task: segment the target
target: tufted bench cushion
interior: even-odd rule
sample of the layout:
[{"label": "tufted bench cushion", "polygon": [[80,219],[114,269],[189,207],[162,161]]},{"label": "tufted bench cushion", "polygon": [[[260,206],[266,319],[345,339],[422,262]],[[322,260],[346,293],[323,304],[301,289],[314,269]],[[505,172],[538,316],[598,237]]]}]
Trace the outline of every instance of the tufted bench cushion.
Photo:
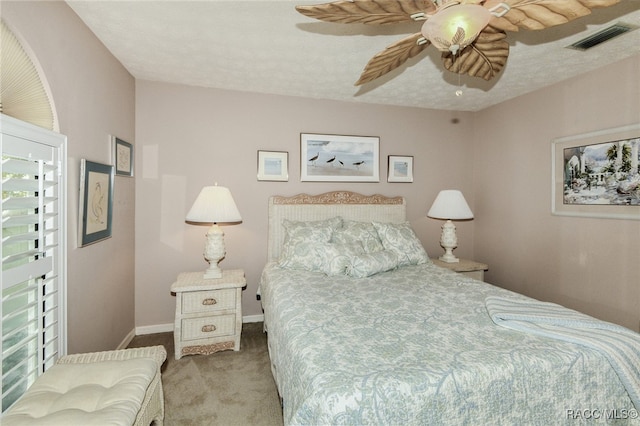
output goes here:
[{"label": "tufted bench cushion", "polygon": [[[2,419],[2,424],[6,426],[35,425],[118,425],[129,426],[135,424],[143,408],[149,404],[149,392],[157,393],[158,386],[161,399],[162,395],[158,360],[148,357],[127,359],[107,359],[88,362],[72,363],[59,362],[41,375],[27,391],[5,414]],[[153,418],[161,425],[164,414],[163,403],[160,418]],[[150,420],[146,419],[144,423],[149,424]],[[116,353],[124,351],[113,351],[108,353]]]}]

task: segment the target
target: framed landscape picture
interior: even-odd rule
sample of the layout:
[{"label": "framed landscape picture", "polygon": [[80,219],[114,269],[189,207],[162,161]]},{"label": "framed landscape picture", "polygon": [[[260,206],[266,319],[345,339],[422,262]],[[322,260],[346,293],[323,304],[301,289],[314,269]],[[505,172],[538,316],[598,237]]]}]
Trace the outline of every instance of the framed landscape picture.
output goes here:
[{"label": "framed landscape picture", "polygon": [[350,136],[302,133],[301,138],[301,181],[338,182],[379,182],[379,137],[367,136]]},{"label": "framed landscape picture", "polygon": [[640,124],[626,126],[556,139],[552,145],[552,213],[558,215],[597,217],[640,220]]}]

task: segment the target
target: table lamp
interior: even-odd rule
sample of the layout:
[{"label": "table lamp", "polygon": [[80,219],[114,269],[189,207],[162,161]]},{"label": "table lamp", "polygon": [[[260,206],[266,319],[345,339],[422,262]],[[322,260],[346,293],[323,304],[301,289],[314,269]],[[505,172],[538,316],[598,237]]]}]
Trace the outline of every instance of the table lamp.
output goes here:
[{"label": "table lamp", "polygon": [[191,208],[186,217],[186,223],[211,225],[206,235],[206,240],[204,252],[204,257],[209,263],[209,267],[204,274],[204,278],[222,278],[222,271],[218,265],[219,261],[225,257],[224,233],[218,225],[222,223],[229,224],[242,222],[242,219],[231,194],[228,188],[216,185],[214,186],[208,186],[203,188]]},{"label": "table lamp", "polygon": [[440,191],[427,214],[428,217],[439,219],[445,219],[446,221],[442,226],[442,232],[440,242],[441,246],[445,249],[445,254],[438,259],[448,263],[454,263],[459,262],[459,259],[453,255],[453,249],[457,247],[456,227],[451,220],[460,220],[473,219],[473,214],[468,205],[462,193],[457,190],[443,190]]}]

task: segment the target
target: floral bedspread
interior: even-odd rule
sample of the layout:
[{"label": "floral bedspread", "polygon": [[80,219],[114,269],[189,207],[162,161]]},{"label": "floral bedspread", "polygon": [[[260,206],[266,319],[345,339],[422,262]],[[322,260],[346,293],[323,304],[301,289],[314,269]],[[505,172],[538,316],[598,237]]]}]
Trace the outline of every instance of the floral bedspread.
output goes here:
[{"label": "floral bedspread", "polygon": [[499,327],[489,317],[485,304],[486,296],[525,297],[430,264],[411,266],[361,279],[344,276],[328,277],[320,273],[282,269],[274,263],[265,266],[260,285],[273,370],[283,402],[284,422],[288,425],[466,425],[579,424],[585,423],[640,424],[634,406],[615,372],[601,353],[587,347]]}]

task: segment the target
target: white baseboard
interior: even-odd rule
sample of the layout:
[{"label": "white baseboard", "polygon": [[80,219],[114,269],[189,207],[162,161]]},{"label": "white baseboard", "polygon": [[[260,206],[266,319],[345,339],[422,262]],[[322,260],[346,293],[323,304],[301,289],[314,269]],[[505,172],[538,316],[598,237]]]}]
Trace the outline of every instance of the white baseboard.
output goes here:
[{"label": "white baseboard", "polygon": [[116,349],[120,350],[121,349],[125,349],[133,339],[135,337],[136,333],[135,329],[132,329],[118,346]]},{"label": "white baseboard", "polygon": [[174,328],[174,323],[169,323],[167,324],[163,324],[147,326],[135,327],[135,335],[141,335],[154,334],[159,333],[172,332]]},{"label": "white baseboard", "polygon": [[263,322],[264,320],[264,315],[254,315],[250,316],[244,316],[243,319],[243,323],[248,323]]},{"label": "white baseboard", "polygon": [[[173,322],[168,324],[163,324],[147,326],[136,327],[127,337],[129,341],[122,341],[126,344],[122,347],[125,347],[132,340],[134,336],[139,335],[143,335],[159,333],[172,332],[174,328]],[[247,323],[264,322],[264,315],[253,315],[249,316],[243,316],[243,323]]]}]

